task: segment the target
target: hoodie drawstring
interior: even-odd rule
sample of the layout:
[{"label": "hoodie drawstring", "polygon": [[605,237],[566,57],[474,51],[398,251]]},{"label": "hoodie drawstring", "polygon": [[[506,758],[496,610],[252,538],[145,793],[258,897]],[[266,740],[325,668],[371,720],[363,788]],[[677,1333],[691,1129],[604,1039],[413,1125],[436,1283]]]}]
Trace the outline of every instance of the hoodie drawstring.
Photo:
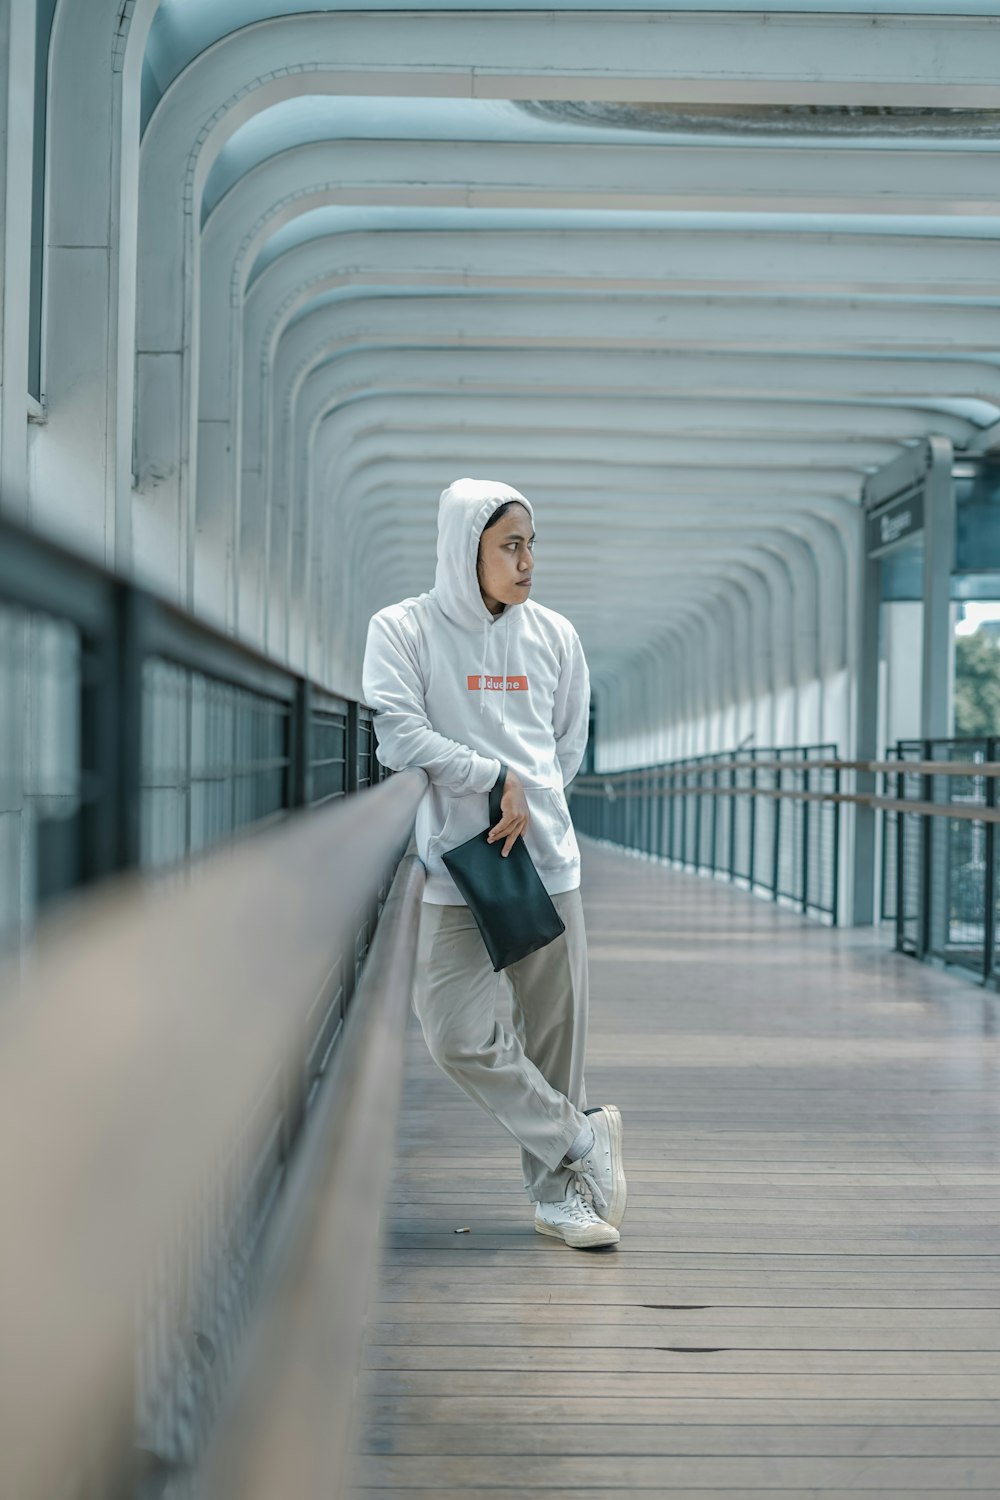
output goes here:
[{"label": "hoodie drawstring", "polygon": [[505,727],[505,703],[507,687],[507,672],[510,626],[510,605],[505,613],[505,645],[501,708],[501,725]]},{"label": "hoodie drawstring", "polygon": [[480,712],[483,713],[485,700],[485,681],[486,663],[488,644],[488,623],[485,619],[483,622],[483,649],[480,673]]},{"label": "hoodie drawstring", "polygon": [[[505,646],[502,685],[501,710],[501,726],[505,728],[505,705],[507,686],[507,674],[510,628],[510,606],[505,614],[504,621]],[[485,685],[489,622],[484,620],[483,625],[483,651],[479,677],[480,685],[480,712],[484,713],[485,699]]]}]

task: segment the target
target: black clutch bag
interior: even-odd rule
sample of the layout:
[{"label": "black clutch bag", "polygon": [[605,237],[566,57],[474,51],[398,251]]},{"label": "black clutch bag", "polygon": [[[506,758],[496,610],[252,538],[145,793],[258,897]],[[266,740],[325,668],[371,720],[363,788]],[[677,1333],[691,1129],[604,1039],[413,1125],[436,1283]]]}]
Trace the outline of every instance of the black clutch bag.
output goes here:
[{"label": "black clutch bag", "polygon": [[522,838],[518,836],[506,857],[501,854],[504,840],[487,843],[488,833],[501,818],[501,799],[507,768],[502,763],[500,774],[489,795],[490,824],[472,838],[442,855],[442,860],[476,920],[495,971],[499,971],[547,945],[565,931],[565,926],[536,870]]}]

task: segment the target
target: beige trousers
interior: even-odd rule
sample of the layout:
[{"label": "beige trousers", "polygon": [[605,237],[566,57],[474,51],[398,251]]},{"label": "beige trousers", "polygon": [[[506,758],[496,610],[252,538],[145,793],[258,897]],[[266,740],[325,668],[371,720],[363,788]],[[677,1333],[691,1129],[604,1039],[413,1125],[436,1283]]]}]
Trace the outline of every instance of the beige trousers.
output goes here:
[{"label": "beige trousers", "polygon": [[[422,903],[413,1005],[434,1061],[520,1143],[525,1190],[532,1201],[558,1201],[568,1194],[573,1176],[561,1164],[568,1147],[585,1126],[584,1062],[588,1009],[588,971],[586,937],[580,888],[551,896],[567,930],[549,945],[495,974],[476,922],[467,906]],[[513,1031],[506,1029],[496,1014],[502,986],[510,985]]]}]

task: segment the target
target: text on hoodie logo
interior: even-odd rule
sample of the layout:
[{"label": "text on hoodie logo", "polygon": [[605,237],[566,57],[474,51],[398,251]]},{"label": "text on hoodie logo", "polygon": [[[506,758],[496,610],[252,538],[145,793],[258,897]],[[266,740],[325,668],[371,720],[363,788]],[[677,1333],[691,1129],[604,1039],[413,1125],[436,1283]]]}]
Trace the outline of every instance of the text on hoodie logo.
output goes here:
[{"label": "text on hoodie logo", "polygon": [[[508,675],[506,679],[506,687],[508,692],[517,691],[526,691],[528,687],[528,680],[526,675]],[[484,680],[485,689],[502,691],[504,680],[502,675],[491,676],[487,675]],[[477,691],[480,689],[481,679],[479,675],[468,675],[467,680],[468,689]]]}]

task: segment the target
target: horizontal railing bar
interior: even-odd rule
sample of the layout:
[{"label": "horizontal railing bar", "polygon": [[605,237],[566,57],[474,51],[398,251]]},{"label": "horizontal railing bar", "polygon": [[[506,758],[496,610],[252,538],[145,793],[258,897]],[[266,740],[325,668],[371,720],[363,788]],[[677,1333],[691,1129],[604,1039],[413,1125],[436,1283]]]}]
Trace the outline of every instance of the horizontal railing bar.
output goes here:
[{"label": "horizontal railing bar", "polygon": [[[106,637],[116,629],[115,616],[122,590],[134,595],[138,648],[143,656],[155,656],[214,679],[289,704],[293,703],[301,675],[279,664],[253,646],[225,633],[210,621],[202,620],[168,599],[6,516],[0,519],[0,608],[10,604],[70,624],[90,639]],[[310,681],[313,708],[321,713],[347,713],[348,701],[337,693]]]},{"label": "horizontal railing bar", "polygon": [[57,542],[5,518],[0,523],[0,606],[7,604],[42,613],[70,624],[90,638],[106,635],[113,627],[116,577],[96,563],[77,555]]},{"label": "horizontal railing bar", "polygon": [[216,1431],[198,1491],[200,1500],[270,1500],[284,1494],[300,1500],[332,1500],[339,1492],[347,1455],[354,1384],[364,1331],[364,1317],[379,1237],[379,1218],[391,1165],[425,871],[415,854],[407,854],[398,867],[332,1067],[289,1180],[284,1203],[271,1230],[256,1319],[233,1379],[227,1410]]},{"label": "horizontal railing bar", "polygon": [[993,777],[1000,776],[1000,762],[968,762],[901,761],[897,762],[873,762],[867,769],[897,775],[914,774],[921,775],[946,775],[976,777]]},{"label": "horizontal railing bar", "polygon": [[295,674],[279,666],[256,650],[232,637],[227,636],[164,600],[147,594],[142,602],[140,638],[140,648],[144,657],[157,657],[188,670],[199,672],[218,681],[290,704],[294,701],[298,679]]},{"label": "horizontal railing bar", "polygon": [[957,803],[941,804],[902,800],[883,797],[875,797],[865,798],[859,795],[858,800],[867,802],[870,806],[881,809],[924,816],[935,816],[958,820],[966,820],[987,823],[994,823],[1000,820],[1000,808],[991,808],[984,804],[967,804]]},{"label": "horizontal railing bar", "polygon": [[[935,816],[989,823],[1000,821],[1000,808],[993,809],[984,804],[945,803],[941,804],[903,800],[862,793],[810,791],[795,789],[750,786],[746,787],[689,787],[628,790],[616,793],[614,800],[644,799],[652,795],[659,797],[726,796],[768,797],[781,800],[814,801],[828,803],[849,803],[925,816]],[[601,790],[585,788],[577,789],[575,782],[571,794],[598,799],[602,796]]]},{"label": "horizontal railing bar", "polygon": [[[678,788],[639,789],[616,792],[613,800],[644,799],[650,796],[663,797],[728,796],[767,796],[784,799],[827,801],[862,801],[867,802],[871,799],[864,794],[860,794],[782,789],[766,787],[684,787]],[[598,789],[583,789],[578,792],[574,786],[572,794],[600,800],[602,794]]]},{"label": "horizontal railing bar", "polygon": [[634,768],[623,771],[582,775],[575,778],[574,787],[580,783],[589,784],[661,775],[708,775],[721,771],[751,772],[765,770],[788,772],[799,771],[835,770],[877,774],[908,774],[974,776],[1000,776],[1000,761],[980,762],[898,761],[853,761],[829,759],[801,760],[781,761],[726,761],[708,764],[675,764]]},{"label": "horizontal railing bar", "polygon": [[246,1122],[281,1060],[297,1054],[303,1017],[317,1003],[338,950],[353,961],[356,916],[408,835],[428,780],[424,772],[407,770],[365,791],[301,813],[204,856],[170,887],[134,874],[109,878],[42,920],[21,974],[16,958],[0,967],[0,992],[8,997],[0,1015],[0,1197],[5,1221],[0,1241],[0,1448],[6,1485],[21,1500],[49,1500],[86,1451],[101,1451],[110,1426],[129,1414],[134,1357],[134,1307],[144,1278],[198,1206],[206,1165],[223,1160],[237,1138],[252,1160],[256,1142],[246,1139]]},{"label": "horizontal railing bar", "polygon": [[311,692],[310,711],[318,715],[332,714],[346,715],[350,706],[348,700],[315,684],[311,684]]}]

